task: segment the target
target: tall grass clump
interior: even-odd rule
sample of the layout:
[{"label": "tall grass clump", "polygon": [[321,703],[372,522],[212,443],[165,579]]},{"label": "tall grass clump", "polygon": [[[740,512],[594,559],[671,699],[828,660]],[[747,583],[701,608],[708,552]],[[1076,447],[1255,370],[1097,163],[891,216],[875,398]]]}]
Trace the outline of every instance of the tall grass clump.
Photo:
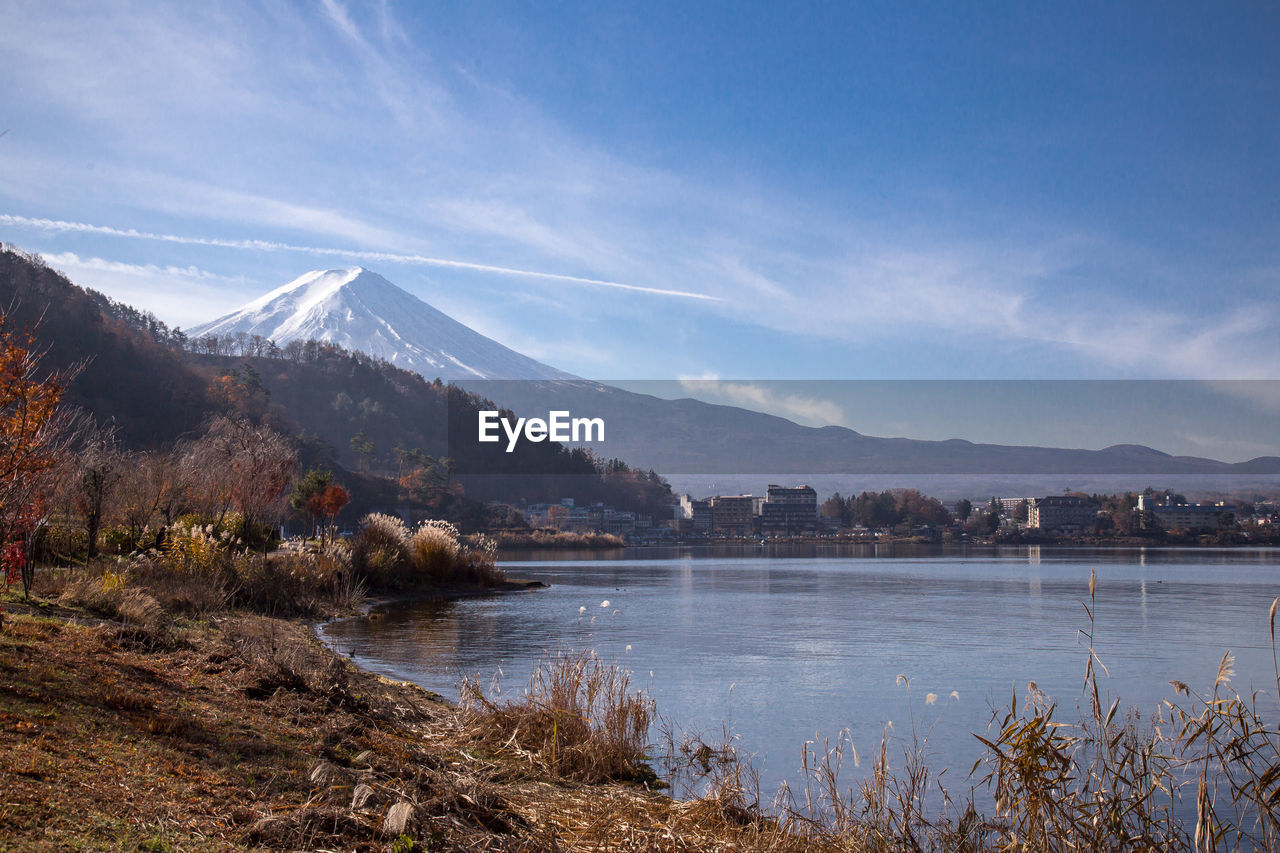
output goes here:
[{"label": "tall grass clump", "polygon": [[357,576],[375,588],[400,589],[417,585],[496,586],[506,579],[496,567],[496,545],[486,537],[474,537],[465,545],[454,524],[440,520],[425,520],[412,532],[398,517],[375,513],[366,516],[352,546],[352,564]]},{"label": "tall grass clump", "polygon": [[454,570],[454,577],[461,583],[474,586],[498,586],[506,581],[505,574],[496,566],[497,544],[493,539],[485,536],[472,536],[469,544],[462,549]]},{"label": "tall grass clump", "polygon": [[131,584],[127,570],[119,569],[115,570],[97,565],[74,571],[67,579],[59,596],[59,602],[80,607],[119,623],[113,634],[118,640],[151,649],[171,646],[174,640],[170,619],[163,606],[147,590]]},{"label": "tall grass clump", "polygon": [[631,690],[629,671],[602,661],[591,652],[561,652],[547,655],[533,673],[522,698],[499,704],[485,696],[478,680],[464,679],[462,687],[463,706],[481,742],[496,750],[513,750],[553,776],[587,782],[653,779],[653,775],[646,762],[649,729],[656,716],[653,700],[642,690]]},{"label": "tall grass clump", "polygon": [[165,611],[154,598],[142,589],[129,584],[127,573],[120,571],[86,569],[78,572],[68,580],[59,598],[62,602],[83,607],[104,616],[138,627],[152,629],[159,628],[165,621]]},{"label": "tall grass clump", "polygon": [[[848,730],[842,731],[833,742],[829,739],[807,743],[802,747],[802,765],[798,782],[794,787],[784,783],[774,803],[782,827],[816,845],[864,851],[929,850],[952,851],[975,851],[991,849],[984,841],[984,825],[974,808],[972,790],[949,792],[942,782],[943,771],[937,773],[927,760],[929,731],[918,729],[913,715],[910,737],[903,739],[895,768],[891,746],[899,741],[887,726],[871,756],[870,773],[855,786],[844,787],[841,776],[847,760],[859,765],[860,757]],[[899,683],[910,689],[905,676],[899,676]]]},{"label": "tall grass clump", "polygon": [[232,603],[256,612],[282,616],[314,616],[328,611],[349,612],[359,606],[363,596],[363,583],[352,574],[350,550],[342,543],[335,543],[315,552],[266,555],[249,552],[237,554],[233,562],[235,582],[230,595]]},{"label": "tall grass clump", "polygon": [[1089,627],[1081,632],[1088,643],[1083,689],[1088,708],[1078,723],[1057,720],[1057,704],[1031,683],[1027,699],[1020,708],[1015,695],[989,737],[977,736],[986,748],[984,782],[994,794],[1002,844],[1006,848],[1045,850],[1184,850],[1187,836],[1175,813],[1183,777],[1175,753],[1177,745],[1134,712],[1121,713],[1119,698],[1111,699],[1099,686],[1099,676],[1108,674],[1095,649],[1096,576],[1091,571],[1088,602],[1084,607]]},{"label": "tall grass clump", "polygon": [[344,543],[334,543],[319,551],[262,553],[246,550],[231,532],[219,532],[214,525],[178,523],[171,528],[160,548],[123,559],[104,560],[69,575],[62,588],[65,600],[114,617],[113,602],[127,589],[155,603],[162,612],[203,618],[231,607],[278,616],[315,616],[327,613],[350,612],[358,607],[364,596],[364,585],[352,572],[350,548]]},{"label": "tall grass clump", "polygon": [[229,569],[231,547],[237,543],[227,529],[220,530],[213,524],[202,524],[197,517],[181,519],[170,528],[159,550],[158,562],[170,571],[180,574],[205,578],[214,578],[226,575]]},{"label": "tall grass clump", "polygon": [[352,562],[354,571],[373,588],[399,588],[406,585],[410,576],[409,531],[403,521],[397,517],[380,513],[370,513],[361,520],[362,527],[352,543]]},{"label": "tall grass clump", "polygon": [[409,554],[415,569],[424,576],[436,582],[443,582],[451,575],[461,555],[461,547],[457,528],[451,523],[441,520],[424,520],[409,537]]},{"label": "tall grass clump", "polygon": [[[1166,700],[1163,719],[1171,728],[1183,768],[1194,781],[1196,816],[1193,838],[1197,850],[1244,849],[1280,851],[1280,727],[1275,720],[1268,722],[1258,710],[1264,691],[1254,691],[1244,697],[1229,685],[1234,673],[1234,660],[1228,651],[1221,660],[1212,689],[1206,694],[1195,693],[1182,681],[1171,682],[1177,693],[1191,700],[1186,706]],[[1280,599],[1274,600],[1270,608],[1269,621],[1276,703],[1280,705],[1280,665],[1277,661],[1275,622]]]}]

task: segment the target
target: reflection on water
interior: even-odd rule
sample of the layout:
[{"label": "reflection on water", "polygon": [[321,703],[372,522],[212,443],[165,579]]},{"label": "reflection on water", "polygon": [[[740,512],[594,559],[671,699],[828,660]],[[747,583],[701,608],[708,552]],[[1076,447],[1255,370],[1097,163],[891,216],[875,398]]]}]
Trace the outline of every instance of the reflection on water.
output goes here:
[{"label": "reflection on water", "polygon": [[[1274,684],[1267,623],[1269,603],[1280,593],[1280,550],[1225,550],[1020,548],[953,553],[919,548],[864,546],[851,553],[807,545],[781,549],[672,549],[620,552],[612,559],[568,559],[564,555],[503,565],[510,575],[547,582],[549,589],[453,602],[394,606],[380,620],[354,620],[323,626],[324,638],[367,668],[421,684],[453,699],[460,675],[478,675],[485,684],[499,674],[503,691],[518,690],[547,649],[589,648],[628,667],[657,700],[660,712],[688,728],[716,736],[727,721],[762,762],[766,788],[796,775],[802,742],[849,728],[860,753],[876,745],[888,724],[899,737],[926,730],[933,764],[954,768],[947,778],[963,776],[980,752],[971,732],[984,730],[993,712],[1034,680],[1071,714],[1080,696],[1085,660],[1077,631],[1086,627],[1089,570],[1098,573],[1095,645],[1110,674],[1102,687],[1145,713],[1170,694],[1169,679],[1208,688],[1227,648],[1237,656],[1236,689]],[[925,706],[928,692],[947,698],[955,690],[960,697]],[[897,684],[899,673],[909,679],[909,691]]]}]

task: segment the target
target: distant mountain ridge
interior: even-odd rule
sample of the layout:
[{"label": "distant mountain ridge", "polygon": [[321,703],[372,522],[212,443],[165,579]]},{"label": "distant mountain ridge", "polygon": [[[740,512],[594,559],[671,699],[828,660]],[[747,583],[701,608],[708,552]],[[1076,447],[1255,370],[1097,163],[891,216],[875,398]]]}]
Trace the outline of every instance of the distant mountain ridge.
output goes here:
[{"label": "distant mountain ridge", "polygon": [[606,443],[595,446],[596,452],[623,458],[667,474],[843,473],[850,474],[977,475],[1127,474],[1138,475],[1280,475],[1280,457],[1265,456],[1234,464],[1200,457],[1171,455],[1142,445],[1120,444],[1097,450],[975,443],[964,439],[930,440],[868,436],[843,426],[807,427],[775,415],[687,398],[669,400],[584,380],[523,382],[485,381],[467,383],[468,388],[527,416],[554,408],[606,419]]},{"label": "distant mountain ridge", "polygon": [[980,444],[961,439],[937,441],[868,436],[842,426],[806,427],[778,416],[686,398],[670,400],[582,380],[520,354],[468,328],[369,270],[357,268],[310,272],[218,320],[195,329],[190,335],[249,333],[282,343],[316,338],[382,358],[430,379],[438,377],[453,381],[521,415],[545,417],[550,409],[606,419],[606,442],[591,446],[596,455],[612,456],[665,473],[746,474],[761,472],[937,475],[1070,474],[1280,476],[1280,457],[1263,457],[1239,463],[1170,454],[1137,444],[1122,444],[1098,450]]},{"label": "distant mountain ridge", "polygon": [[311,271],[227,315],[188,331],[192,339],[205,335],[231,336],[240,333],[261,336],[282,346],[292,341],[321,340],[382,358],[399,367],[415,371],[428,379],[569,379],[570,375],[523,355],[467,327],[374,272],[360,267]]}]

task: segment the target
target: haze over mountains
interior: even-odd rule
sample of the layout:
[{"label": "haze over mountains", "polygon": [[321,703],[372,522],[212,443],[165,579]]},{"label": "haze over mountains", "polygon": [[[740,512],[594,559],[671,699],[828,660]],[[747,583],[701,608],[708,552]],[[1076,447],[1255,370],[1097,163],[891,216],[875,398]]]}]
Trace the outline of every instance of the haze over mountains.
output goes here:
[{"label": "haze over mountains", "polygon": [[949,476],[964,475],[1179,475],[1268,478],[1280,475],[1280,457],[1262,457],[1233,464],[1194,456],[1175,456],[1132,443],[1096,450],[980,444],[958,439],[935,441],[867,436],[842,426],[807,427],[773,415],[690,399],[668,400],[579,379],[520,354],[464,326],[375,273],[355,268],[310,272],[225,317],[193,330],[192,335],[249,333],[281,343],[316,338],[381,357],[425,376],[452,380],[524,416],[543,416],[554,408],[606,419],[606,443],[593,446],[594,451],[668,474],[734,475],[764,473]]},{"label": "haze over mountains", "polygon": [[189,336],[246,334],[262,336],[282,346],[291,341],[322,340],[373,355],[432,379],[569,379],[570,375],[514,351],[460,323],[376,273],[360,267],[312,271],[222,317],[189,331]]}]

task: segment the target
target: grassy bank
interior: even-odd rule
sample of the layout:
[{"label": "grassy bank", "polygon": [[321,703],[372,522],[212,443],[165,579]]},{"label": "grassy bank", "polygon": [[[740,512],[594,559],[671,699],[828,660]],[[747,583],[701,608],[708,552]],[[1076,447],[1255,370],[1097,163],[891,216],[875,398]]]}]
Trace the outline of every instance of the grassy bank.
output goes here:
[{"label": "grassy bank", "polygon": [[[840,767],[856,756],[846,739],[802,748],[802,771],[774,802],[762,801],[749,758],[728,741],[649,744],[658,711],[645,693],[632,689],[626,673],[586,653],[549,656],[518,701],[495,703],[473,682],[460,705],[362,671],[316,641],[308,619],[252,613],[254,598],[202,600],[198,610],[172,578],[103,569],[43,574],[32,601],[8,594],[0,627],[0,851],[499,850],[986,851],[1280,849],[1280,730],[1258,712],[1260,697],[1235,694],[1228,655],[1208,691],[1198,694],[1179,682],[1157,718],[1127,713],[1106,697],[1093,648],[1085,658],[1086,720],[1062,719],[1054,702],[1031,686],[1027,700],[1015,697],[982,737],[988,752],[969,779],[955,778],[949,792],[920,741],[902,748],[887,740],[863,760],[870,770],[861,784],[846,787]],[[691,797],[677,802],[659,791],[653,767],[678,776]],[[972,785],[989,794],[995,810],[981,815],[968,794]],[[339,605],[337,598],[311,598],[306,609]],[[1177,819],[1178,803],[1191,805],[1194,822]]]},{"label": "grassy bank", "polygon": [[[589,757],[606,744],[564,729],[550,744],[529,745],[506,728],[522,714],[448,705],[426,691],[364,673],[320,645],[304,622],[229,611],[200,620],[177,619],[148,628],[38,598],[33,606],[9,600],[0,629],[0,703],[1,851],[51,851],[444,850],[654,850],[749,849],[706,803],[677,803],[634,782],[610,782],[618,773],[633,777],[637,755],[615,750],[612,765]],[[553,759],[551,743],[565,750]]]}]

